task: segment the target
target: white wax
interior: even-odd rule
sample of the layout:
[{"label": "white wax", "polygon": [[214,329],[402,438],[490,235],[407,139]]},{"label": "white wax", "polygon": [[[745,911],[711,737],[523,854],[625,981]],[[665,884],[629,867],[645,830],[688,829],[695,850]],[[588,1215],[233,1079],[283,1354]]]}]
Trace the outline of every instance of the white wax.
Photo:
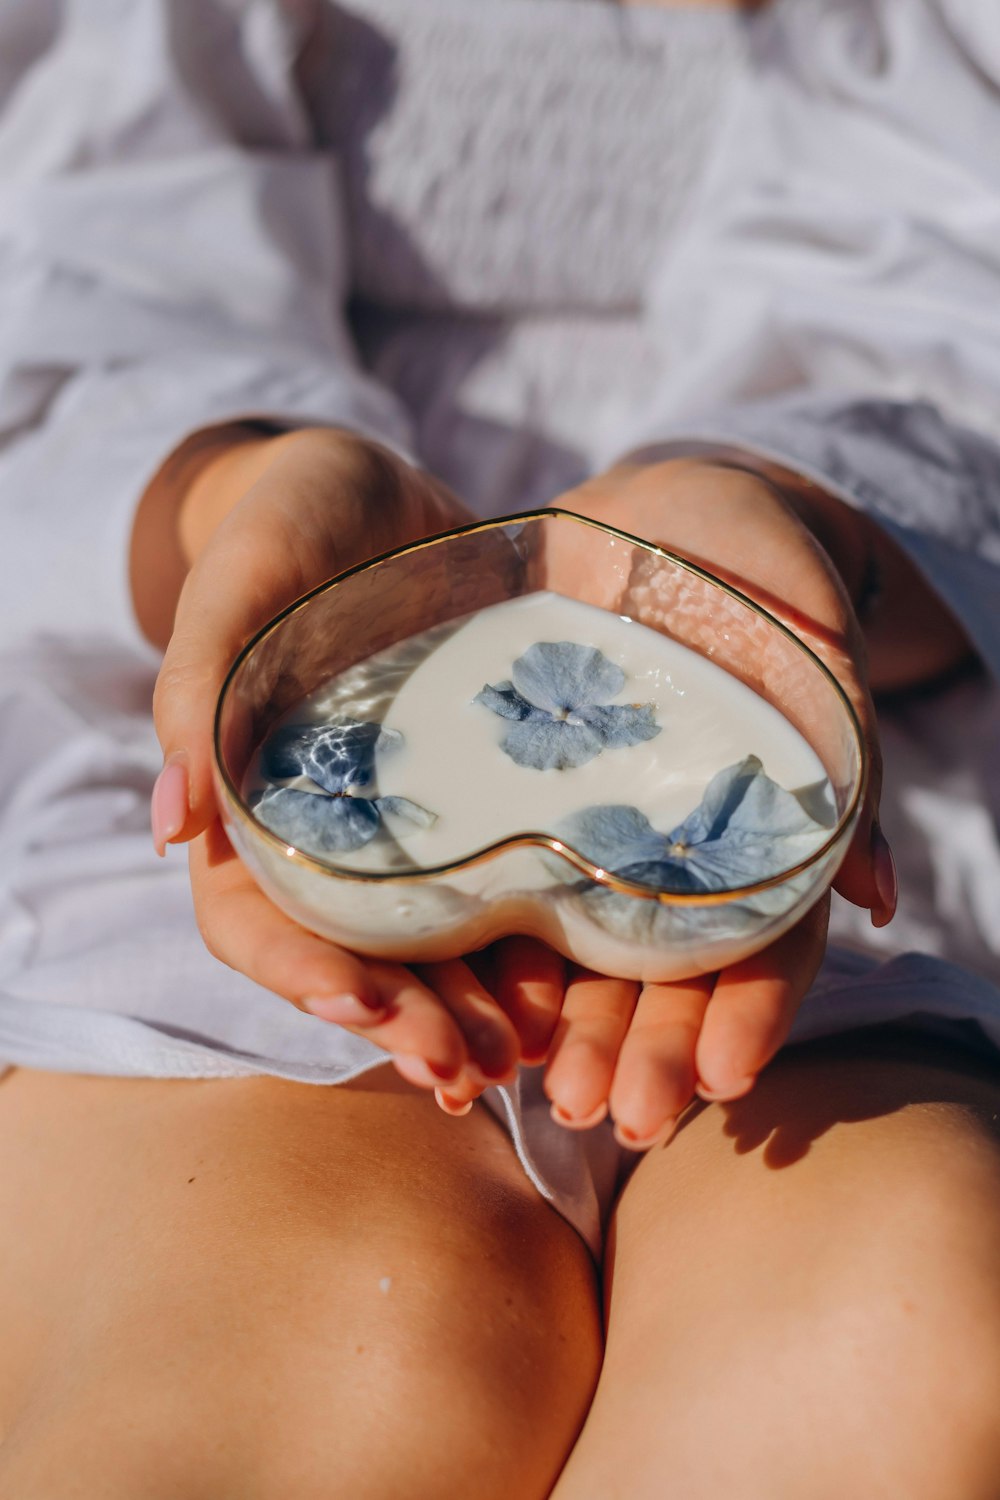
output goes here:
[{"label": "white wax", "polygon": [[[344,687],[351,677],[370,682],[380,661],[390,663],[401,648],[393,647],[320,690],[285,721],[316,721],[335,701],[337,714],[377,718],[404,737],[403,747],[377,756],[377,795],[402,795],[437,815],[426,830],[392,817],[391,831],[417,866],[445,863],[520,830],[552,832],[566,815],[597,804],[624,803],[640,808],[659,831],[668,832],[695,809],[713,775],[750,754],[758,755],[768,776],[792,792],[827,782],[822,764],[803,738],[778,711],[718,666],[654,630],[600,609],[546,591],[487,608],[469,617],[428,652],[396,689],[386,711],[372,715],[362,699],[356,709]],[[651,740],[629,747],[607,748],[583,766],[560,770],[519,767],[499,746],[513,725],[473,699],[484,686],[510,680],[513,662],[534,643],[562,641],[596,647],[625,672],[626,680],[614,703],[652,704],[661,732]],[[336,863],[359,868],[385,867],[385,845],[378,841],[336,857]]]}]

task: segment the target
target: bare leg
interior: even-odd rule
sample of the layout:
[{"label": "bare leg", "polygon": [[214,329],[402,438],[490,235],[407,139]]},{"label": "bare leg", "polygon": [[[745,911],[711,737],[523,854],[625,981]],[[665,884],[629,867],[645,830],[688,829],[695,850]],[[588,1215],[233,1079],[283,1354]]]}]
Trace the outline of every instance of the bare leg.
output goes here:
[{"label": "bare leg", "polygon": [[347,1088],[316,1088],[268,1079],[169,1083],[14,1073],[0,1083],[0,1449],[0,1494],[7,1500],[222,1500],[434,1497],[467,1494],[528,1500],[547,1495],[584,1418],[600,1360],[600,1322],[594,1275],[585,1246],[529,1185],[503,1132],[480,1106],[466,1120],[450,1120],[384,1069]]},{"label": "bare leg", "polygon": [[555,1492],[556,1500],[722,1500],[840,1500],[854,1494],[886,1500],[996,1500],[1000,1470],[1000,1080],[946,1051],[886,1035],[800,1050],[777,1061],[745,1100],[693,1111],[672,1145],[649,1152],[622,1196],[608,1252],[608,1350],[592,1412]]}]

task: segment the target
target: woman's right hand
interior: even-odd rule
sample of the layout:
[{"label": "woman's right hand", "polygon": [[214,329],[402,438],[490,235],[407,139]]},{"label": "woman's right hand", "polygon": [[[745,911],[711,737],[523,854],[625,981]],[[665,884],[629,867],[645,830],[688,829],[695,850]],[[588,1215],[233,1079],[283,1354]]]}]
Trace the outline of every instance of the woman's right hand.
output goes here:
[{"label": "woman's right hand", "polygon": [[[188,482],[175,495],[155,491],[140,508],[133,551],[133,578],[139,612],[156,629],[148,591],[164,571],[143,574],[143,559],[152,553],[142,525],[163,534],[166,518],[174,524],[183,578],[154,698],[154,715],[165,763],[153,793],[153,838],[161,854],[168,843],[188,842],[196,916],[205,942],[214,956],[311,1014],[346,1027],[386,1048],[402,1076],[423,1088],[458,1079],[485,1082],[508,1076],[524,1050],[517,1026],[460,960],[413,973],[399,964],[361,959],[299,926],[266,898],[234,852],[219,820],[212,779],[211,738],[216,699],[230,663],[246,640],[284,606],[329,576],[384,550],[467,521],[471,517],[447,488],[375,443],[332,429],[309,429],[266,439],[231,428],[221,436],[207,434],[204,461],[186,470]],[[539,985],[547,997],[545,959],[541,954]],[[156,601],[162,615],[173,601]]]}]

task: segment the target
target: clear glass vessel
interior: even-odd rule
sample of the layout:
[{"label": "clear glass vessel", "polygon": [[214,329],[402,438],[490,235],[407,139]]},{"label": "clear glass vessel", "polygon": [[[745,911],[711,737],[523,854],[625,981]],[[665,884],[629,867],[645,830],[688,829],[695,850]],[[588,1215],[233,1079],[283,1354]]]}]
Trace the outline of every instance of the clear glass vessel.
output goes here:
[{"label": "clear glass vessel", "polygon": [[[597,971],[647,981],[666,981],[714,971],[766,946],[792,925],[832,882],[853,833],[864,795],[868,759],[851,703],[829,670],[792,631],[739,591],[675,554],[606,525],[554,508],[469,526],[395,550],[337,576],[297,601],[259,632],[237,656],[221,692],[214,726],[217,795],[230,841],[267,895],[300,924],[359,953],[415,962],[460,956],[514,931],[536,935],[573,960]],[[817,754],[829,780],[836,815],[819,845],[797,865],[733,889],[678,893],[615,876],[553,833],[523,828],[435,868],[351,869],[292,847],[257,820],[242,790],[257,748],[293,705],[335,676],[382,649],[482,608],[544,589],[629,617],[679,642],[727,671],[780,711]],[[371,710],[376,718],[392,683],[373,686]]]}]

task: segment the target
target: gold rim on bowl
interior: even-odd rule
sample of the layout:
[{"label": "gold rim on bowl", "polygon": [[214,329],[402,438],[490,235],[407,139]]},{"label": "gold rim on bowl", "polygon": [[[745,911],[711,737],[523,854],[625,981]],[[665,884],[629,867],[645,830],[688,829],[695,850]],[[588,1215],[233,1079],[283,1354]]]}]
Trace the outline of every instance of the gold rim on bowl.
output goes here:
[{"label": "gold rim on bowl", "polygon": [[[292,863],[347,881],[366,884],[410,884],[427,882],[486,863],[509,849],[524,847],[546,848],[598,884],[618,893],[669,905],[704,907],[723,905],[780,886],[819,863],[839,841],[863,801],[869,774],[868,754],[857,713],[842,686],[820,657],[790,628],[745,593],[677,553],[601,521],[557,507],[548,507],[467,524],[381,553],[322,582],[284,608],[243,646],[231,666],[220,690],[213,726],[213,756],[230,813]],[[565,841],[544,832],[528,830],[512,834],[457,859],[409,871],[364,871],[334,864],[293,847],[254,817],[228,772],[221,751],[221,723],[226,698],[237,673],[259,645],[289,617],[344,580],[374,568],[388,560],[413,554],[454,538],[547,518],[569,519],[665,559],[741,603],[787,638],[826,679],[843,707],[854,739],[859,764],[849,802],[826,840],[802,862],[751,884],[704,892],[680,892],[661,890],[627,880],[597,865]]]}]

